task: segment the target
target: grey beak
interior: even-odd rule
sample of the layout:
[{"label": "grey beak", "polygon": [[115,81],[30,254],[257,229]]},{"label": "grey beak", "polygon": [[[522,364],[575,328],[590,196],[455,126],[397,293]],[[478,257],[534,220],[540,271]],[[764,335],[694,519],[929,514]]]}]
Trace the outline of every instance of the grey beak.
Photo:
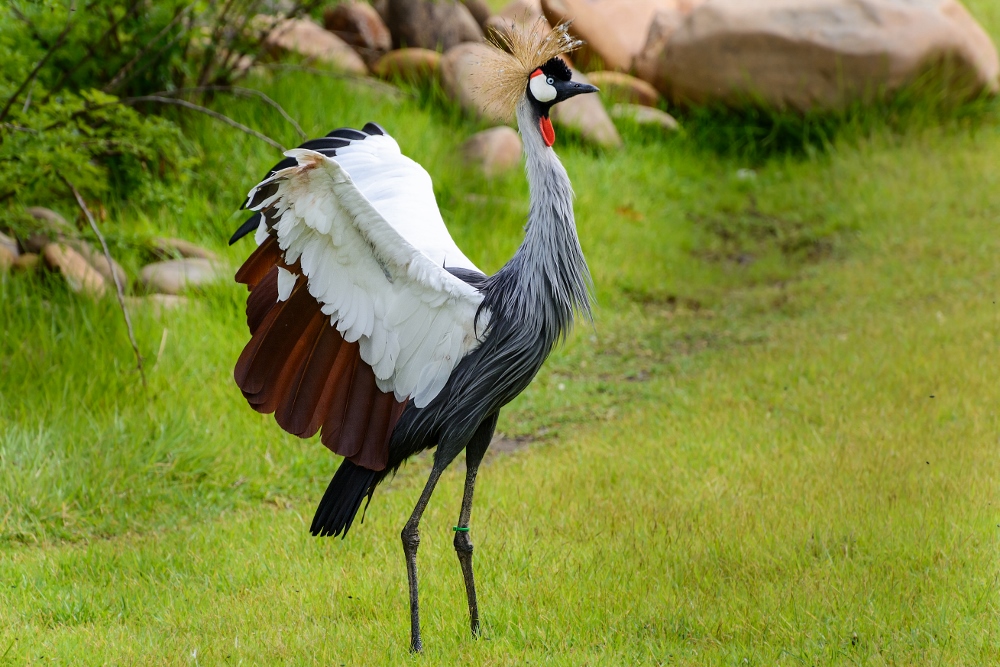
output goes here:
[{"label": "grey beak", "polygon": [[581,94],[599,92],[599,88],[590,84],[571,81],[563,88],[563,98],[567,99]]}]

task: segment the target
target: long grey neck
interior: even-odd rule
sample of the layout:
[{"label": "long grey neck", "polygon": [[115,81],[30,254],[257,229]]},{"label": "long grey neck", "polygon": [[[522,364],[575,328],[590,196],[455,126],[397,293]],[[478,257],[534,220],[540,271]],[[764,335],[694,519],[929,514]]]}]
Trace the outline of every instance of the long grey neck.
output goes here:
[{"label": "long grey neck", "polygon": [[544,144],[539,127],[539,117],[526,99],[522,99],[517,108],[517,119],[523,143],[530,194],[530,206],[524,241],[514,256],[493,278],[515,293],[505,295],[519,302],[519,308],[534,309],[530,316],[542,315],[549,334],[557,337],[565,334],[572,324],[575,310],[591,320],[592,281],[577,235],[573,210],[573,192],[567,173],[553,150]]}]

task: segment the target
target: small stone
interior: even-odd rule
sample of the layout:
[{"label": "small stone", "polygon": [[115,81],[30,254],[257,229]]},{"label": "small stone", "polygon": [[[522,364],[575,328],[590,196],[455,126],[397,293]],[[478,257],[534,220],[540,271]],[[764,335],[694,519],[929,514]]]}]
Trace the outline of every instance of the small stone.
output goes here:
[{"label": "small stone", "polygon": [[114,285],[114,279],[112,271],[118,276],[119,282],[124,288],[128,283],[128,276],[122,267],[112,257],[110,266],[102,250],[98,250],[84,241],[77,239],[69,239],[62,241],[79,253],[104,279],[108,285]]},{"label": "small stone", "polygon": [[146,266],[140,271],[140,281],[151,291],[168,294],[177,294],[187,288],[206,285],[220,278],[221,272],[217,264],[202,258],[185,258],[154,263]]},{"label": "small stone", "polygon": [[416,48],[405,48],[392,51],[381,57],[373,66],[373,73],[380,78],[387,80],[401,80],[414,85],[424,85],[438,79],[442,57],[440,53],[428,49]]},{"label": "small stone", "polygon": [[15,258],[13,265],[13,268],[18,271],[27,272],[33,272],[38,268],[40,261],[40,256],[35,253],[24,253]]},{"label": "small stone", "polygon": [[445,51],[465,42],[483,42],[483,31],[467,7],[456,0],[389,0],[386,23],[393,37],[393,46],[398,47],[417,47]]},{"label": "small stone", "polygon": [[[606,111],[598,93],[578,95],[553,106],[550,115],[554,124],[575,130],[587,141],[608,148],[616,148],[622,145],[622,139]],[[586,83],[590,83],[586,76],[574,70],[572,80]]]},{"label": "small stone", "polygon": [[642,80],[624,73],[611,71],[595,71],[587,74],[591,83],[599,88],[604,99],[616,100],[631,104],[638,104],[650,107],[656,107],[661,99],[657,90],[650,84]]},{"label": "small stone", "polygon": [[86,260],[81,254],[72,248],[62,243],[50,243],[43,248],[42,255],[47,266],[61,273],[72,291],[93,296],[100,296],[104,294],[106,287],[104,278]]},{"label": "small stone", "polygon": [[44,247],[58,238],[65,235],[75,235],[75,229],[62,215],[50,209],[43,207],[34,206],[24,209],[38,224],[24,240],[24,250],[27,252],[40,253]]},{"label": "small stone", "polygon": [[188,297],[172,294],[165,294],[155,293],[149,295],[133,297],[126,297],[126,305],[132,308],[148,308],[155,314],[159,314],[167,310],[173,310],[187,305],[190,301]]},{"label": "small stone", "polygon": [[5,272],[15,265],[15,263],[19,258],[19,256],[14,254],[9,248],[4,245],[0,245],[0,271]]},{"label": "small stone", "polygon": [[517,131],[507,126],[499,126],[478,133],[469,138],[461,147],[463,158],[466,164],[477,166],[486,176],[491,177],[516,167],[520,164],[522,148],[521,141]]},{"label": "small stone", "polygon": [[[367,67],[359,55],[344,41],[318,24],[306,19],[281,19],[265,40],[265,47],[274,54],[293,52],[326,63],[346,73],[363,76],[368,73]],[[266,26],[270,25],[275,21],[275,17],[257,16],[254,24]]]},{"label": "small stone", "polygon": [[392,48],[392,38],[389,30],[376,10],[368,4],[354,0],[335,5],[324,10],[324,27],[358,51],[366,62],[371,63]]},{"label": "small stone", "polygon": [[14,238],[0,232],[0,247],[3,247],[10,251],[10,253],[16,257],[20,254],[18,243]]},{"label": "small stone", "polygon": [[634,104],[615,104],[610,111],[611,117],[617,119],[629,119],[640,125],[655,125],[670,131],[678,131],[680,127],[676,119],[670,114],[656,108]]},{"label": "small stone", "polygon": [[183,258],[200,258],[214,261],[217,260],[216,254],[189,241],[183,239],[168,237],[157,237],[152,240],[154,254],[164,259],[171,259],[179,256]]}]

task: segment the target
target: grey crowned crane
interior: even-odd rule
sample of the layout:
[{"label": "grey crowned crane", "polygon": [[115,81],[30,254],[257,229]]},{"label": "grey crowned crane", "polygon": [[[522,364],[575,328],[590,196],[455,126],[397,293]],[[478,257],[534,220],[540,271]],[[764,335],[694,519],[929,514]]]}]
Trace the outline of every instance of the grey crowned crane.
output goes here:
[{"label": "grey crowned crane", "polygon": [[491,84],[483,93],[497,112],[516,115],[524,147],[531,200],[524,241],[511,260],[492,276],[485,276],[453,242],[439,212],[428,173],[401,153],[397,143],[373,122],[360,130],[340,129],[291,151],[248,195],[246,207],[257,213],[235,233],[231,243],[255,230],[258,246],[239,270],[235,280],[248,286],[247,321],[252,336],[235,365],[235,380],[253,409],[274,415],[281,428],[307,438],[321,430],[323,444],[344,458],[321,500],[311,526],[312,535],[346,535],[364,499],[408,458],[436,446],[430,476],[401,535],[407,568],[411,617],[411,651],[421,651],[416,560],[420,518],[444,469],[465,449],[467,465],[465,488],[454,540],[465,583],[473,635],[479,628],[469,528],[476,474],[493,435],[500,409],[527,387],[556,343],[572,326],[575,313],[591,317],[591,282],[575,228],[571,182],[552,148],[555,137],[548,114],[553,105],[597,88],[571,80],[571,71],[559,56],[579,45],[562,26],[548,33],[539,31],[499,33],[486,63]]}]

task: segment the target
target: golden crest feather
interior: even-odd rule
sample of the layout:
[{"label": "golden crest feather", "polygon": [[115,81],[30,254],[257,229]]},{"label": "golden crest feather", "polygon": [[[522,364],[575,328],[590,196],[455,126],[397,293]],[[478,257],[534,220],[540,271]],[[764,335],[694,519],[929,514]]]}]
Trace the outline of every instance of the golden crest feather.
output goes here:
[{"label": "golden crest feather", "polygon": [[489,84],[478,91],[483,105],[490,115],[506,120],[513,117],[518,101],[524,93],[531,73],[553,58],[572,51],[584,44],[568,32],[569,22],[564,22],[549,30],[544,18],[539,18],[533,25],[527,24],[522,26],[512,23],[500,29],[491,29],[487,39],[491,53],[479,63],[489,74]]}]

